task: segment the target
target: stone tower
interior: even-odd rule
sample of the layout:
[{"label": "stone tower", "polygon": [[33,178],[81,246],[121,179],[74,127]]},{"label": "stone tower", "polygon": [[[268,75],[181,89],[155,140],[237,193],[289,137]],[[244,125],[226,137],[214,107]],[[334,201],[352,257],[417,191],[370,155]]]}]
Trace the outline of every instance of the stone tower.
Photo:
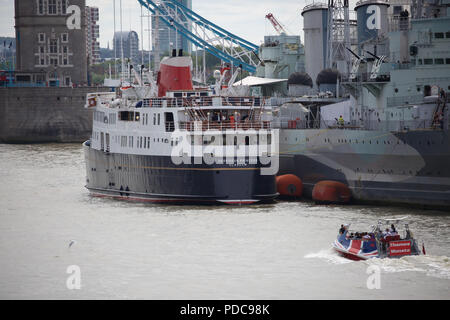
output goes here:
[{"label": "stone tower", "polygon": [[15,22],[17,49],[16,53],[17,59],[16,70],[20,72],[41,73],[50,86],[60,86],[85,85],[87,81],[87,72],[85,0],[15,0]]}]

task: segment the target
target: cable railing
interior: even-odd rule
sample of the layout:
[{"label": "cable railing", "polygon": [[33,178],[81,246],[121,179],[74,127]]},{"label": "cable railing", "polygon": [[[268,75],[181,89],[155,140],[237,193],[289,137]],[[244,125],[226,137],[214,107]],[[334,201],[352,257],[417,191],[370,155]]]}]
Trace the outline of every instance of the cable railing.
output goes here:
[{"label": "cable railing", "polygon": [[142,107],[146,108],[147,107],[161,108],[166,107],[170,108],[197,107],[225,106],[248,107],[261,107],[265,105],[265,99],[258,97],[222,97],[208,96],[206,97],[182,97],[166,98],[168,97],[160,98],[153,98],[143,99]]},{"label": "cable railing", "polygon": [[271,121],[239,122],[224,121],[222,122],[212,121],[179,121],[179,129],[189,131],[214,131],[237,130],[250,130],[271,129]]}]

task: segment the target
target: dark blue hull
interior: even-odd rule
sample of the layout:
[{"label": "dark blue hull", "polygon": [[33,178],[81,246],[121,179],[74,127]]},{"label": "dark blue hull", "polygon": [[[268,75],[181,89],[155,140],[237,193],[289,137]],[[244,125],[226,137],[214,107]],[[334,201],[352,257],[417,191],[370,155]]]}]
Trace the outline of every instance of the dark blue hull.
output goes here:
[{"label": "dark blue hull", "polygon": [[260,175],[261,166],[257,164],[233,167],[225,165],[174,165],[170,157],[163,156],[138,155],[109,153],[93,149],[85,143],[84,147],[87,175],[86,187],[95,195],[130,200],[156,202],[214,204],[220,203],[233,204],[249,204],[259,202],[269,202],[277,197],[275,175]]}]

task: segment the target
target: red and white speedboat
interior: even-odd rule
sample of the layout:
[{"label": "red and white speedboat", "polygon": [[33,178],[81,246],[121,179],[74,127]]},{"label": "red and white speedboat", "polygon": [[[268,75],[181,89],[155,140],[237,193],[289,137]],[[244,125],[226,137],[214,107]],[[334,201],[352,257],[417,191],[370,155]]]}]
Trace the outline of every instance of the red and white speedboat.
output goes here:
[{"label": "red and white speedboat", "polygon": [[[354,232],[349,230],[349,225],[342,226],[336,239],[332,245],[335,251],[344,257],[353,260],[366,260],[372,258],[399,258],[403,256],[414,255],[419,255],[420,251],[416,241],[411,232],[407,223],[405,223],[405,229],[402,236],[393,226],[407,217],[398,219],[385,219],[384,222],[391,226],[390,228],[382,230],[383,220],[379,221],[376,227],[372,227],[372,231],[368,232]],[[422,250],[425,255],[425,249],[423,244]]]}]

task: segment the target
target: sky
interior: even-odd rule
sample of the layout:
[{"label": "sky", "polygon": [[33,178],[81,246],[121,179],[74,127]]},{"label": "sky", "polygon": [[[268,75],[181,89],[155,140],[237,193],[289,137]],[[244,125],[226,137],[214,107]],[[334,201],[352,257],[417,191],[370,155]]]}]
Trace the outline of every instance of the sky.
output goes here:
[{"label": "sky", "polygon": [[[208,0],[192,0],[194,11],[205,18],[227,30],[255,44],[259,45],[263,40],[265,35],[274,34],[275,31],[268,20],[264,18],[267,13],[271,12],[290,30],[292,34],[300,34],[302,28],[300,14],[302,9],[305,5],[306,1],[312,3],[312,0],[283,0],[279,1],[269,0],[226,0],[222,1]],[[87,0],[87,5],[98,6],[100,13],[100,41],[101,47],[106,47],[108,42],[112,43],[113,31],[114,29],[113,0]],[[123,30],[134,29],[141,38],[140,10],[140,6],[137,0],[122,0],[123,16]],[[117,12],[116,17],[117,30],[120,30],[119,17],[119,6],[120,0],[116,0],[116,8]],[[148,32],[144,30],[144,48],[148,50]],[[143,29],[148,29],[145,21]]]},{"label": "sky", "polygon": [[[289,34],[301,36],[303,43],[303,27],[301,11],[306,4],[311,4],[314,0],[226,0],[222,1],[212,0],[193,0],[193,10],[205,18],[240,37],[258,45],[263,42],[264,36],[277,34],[265,15],[271,12],[286,27]],[[114,0],[86,0],[86,5],[99,7],[100,46],[106,48],[109,42],[111,48],[114,29],[114,13],[113,6]],[[137,32],[141,38],[140,7],[138,0],[122,0],[123,31],[127,31],[131,29]],[[15,37],[14,26],[14,0],[0,0],[0,36]],[[116,0],[116,29],[120,31],[119,16],[119,6],[120,0]],[[144,22],[144,49],[148,49],[148,40],[147,23]]]}]

